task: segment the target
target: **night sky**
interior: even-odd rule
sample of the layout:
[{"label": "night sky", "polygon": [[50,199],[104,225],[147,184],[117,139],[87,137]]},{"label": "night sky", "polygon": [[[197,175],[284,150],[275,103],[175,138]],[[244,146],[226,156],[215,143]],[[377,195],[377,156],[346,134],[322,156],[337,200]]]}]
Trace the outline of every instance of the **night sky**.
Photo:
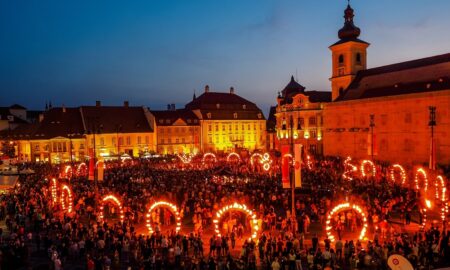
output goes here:
[{"label": "night sky", "polygon": [[[43,109],[46,101],[51,100],[54,106],[73,106],[94,104],[96,100],[102,100],[103,104],[118,105],[128,99],[132,105],[144,105],[156,109],[164,108],[166,103],[176,103],[179,107],[192,99],[194,88],[198,96],[203,91],[204,85],[208,83],[213,91],[226,91],[233,85],[237,93],[256,103],[265,111],[293,74],[308,90],[330,90],[330,54],[328,46],[337,41],[337,30],[343,26],[343,13],[347,1],[341,0],[246,0],[114,1],[60,1],[37,1],[1,0],[0,8],[0,107],[18,103],[32,109]],[[370,43],[368,58],[369,67],[377,66],[450,52],[450,0],[380,0],[376,1],[354,0],[350,2],[355,10],[355,24],[363,30],[360,38]]]}]

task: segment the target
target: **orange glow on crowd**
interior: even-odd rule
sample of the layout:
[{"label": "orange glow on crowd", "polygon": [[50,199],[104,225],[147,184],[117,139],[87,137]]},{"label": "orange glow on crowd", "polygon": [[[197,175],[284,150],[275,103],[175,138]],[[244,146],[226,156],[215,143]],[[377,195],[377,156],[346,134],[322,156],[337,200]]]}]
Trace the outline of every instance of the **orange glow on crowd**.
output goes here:
[{"label": "orange glow on crowd", "polygon": [[154,231],[151,225],[151,214],[155,209],[159,207],[163,207],[170,210],[173,215],[175,216],[176,226],[176,230],[174,230],[178,233],[180,231],[181,227],[181,220],[180,215],[178,209],[174,204],[164,201],[160,201],[153,203],[149,208],[146,215],[146,225],[148,229],[150,234],[153,234]]},{"label": "orange glow on crowd", "polygon": [[252,210],[248,209],[246,205],[238,203],[234,203],[226,206],[217,211],[215,215],[216,218],[213,221],[215,229],[215,233],[221,238],[221,234],[219,228],[219,223],[222,216],[227,212],[234,210],[242,212],[249,216],[251,219],[252,233],[251,238],[254,239],[256,238],[259,230],[258,221],[256,215]]}]

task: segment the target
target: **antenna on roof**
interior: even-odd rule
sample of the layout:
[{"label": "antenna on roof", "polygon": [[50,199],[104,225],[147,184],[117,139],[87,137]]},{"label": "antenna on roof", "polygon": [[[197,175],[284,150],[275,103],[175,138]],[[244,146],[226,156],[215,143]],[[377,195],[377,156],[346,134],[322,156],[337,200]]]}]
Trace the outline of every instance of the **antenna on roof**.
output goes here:
[{"label": "antenna on roof", "polygon": [[296,68],[296,80],[298,83],[298,68]]}]

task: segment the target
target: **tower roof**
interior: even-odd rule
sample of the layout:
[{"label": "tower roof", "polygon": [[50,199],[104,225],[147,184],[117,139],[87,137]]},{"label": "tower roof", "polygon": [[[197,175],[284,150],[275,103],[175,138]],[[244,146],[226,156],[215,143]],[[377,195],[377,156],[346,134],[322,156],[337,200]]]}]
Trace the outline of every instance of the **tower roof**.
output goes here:
[{"label": "tower roof", "polygon": [[354,11],[352,7],[348,3],[347,7],[344,12],[344,25],[338,32],[338,36],[340,40],[331,46],[351,41],[353,41],[363,43],[368,43],[359,39],[358,38],[361,32],[360,28],[356,26],[355,25],[353,20],[354,16]]}]

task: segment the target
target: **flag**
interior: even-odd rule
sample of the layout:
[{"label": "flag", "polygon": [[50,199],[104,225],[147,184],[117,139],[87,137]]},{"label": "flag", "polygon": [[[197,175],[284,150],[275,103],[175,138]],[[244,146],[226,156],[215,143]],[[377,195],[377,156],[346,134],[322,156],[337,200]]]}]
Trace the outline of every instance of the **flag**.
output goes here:
[{"label": "flag", "polygon": [[376,140],[376,135],[377,134],[373,133],[373,137],[371,132],[370,134],[369,132],[368,137],[368,141],[367,139],[368,145],[368,150],[367,152],[369,156],[372,156],[372,137],[373,139],[373,155],[376,156],[378,154]]},{"label": "flag", "polygon": [[282,160],[281,158],[282,164],[282,187],[285,188],[290,188],[290,181],[289,168],[291,160],[291,159],[289,156],[289,152],[290,146],[288,145],[283,145],[281,148],[282,156]]},{"label": "flag", "polygon": [[104,171],[104,163],[103,161],[99,161],[97,167],[97,177],[98,181],[103,181]]},{"label": "flag", "polygon": [[88,180],[94,180],[94,177],[95,163],[93,150],[91,147],[89,150],[89,158],[90,156],[89,163],[89,169]]},{"label": "flag", "polygon": [[435,170],[436,163],[435,160],[435,143],[434,138],[431,138],[430,143],[430,151],[429,168],[431,170]]},{"label": "flag", "polygon": [[302,145],[300,144],[296,144],[294,145],[294,149],[295,167],[294,165],[295,186],[296,188],[300,188],[302,186],[301,177],[301,170],[302,158],[301,154],[302,150]]}]

